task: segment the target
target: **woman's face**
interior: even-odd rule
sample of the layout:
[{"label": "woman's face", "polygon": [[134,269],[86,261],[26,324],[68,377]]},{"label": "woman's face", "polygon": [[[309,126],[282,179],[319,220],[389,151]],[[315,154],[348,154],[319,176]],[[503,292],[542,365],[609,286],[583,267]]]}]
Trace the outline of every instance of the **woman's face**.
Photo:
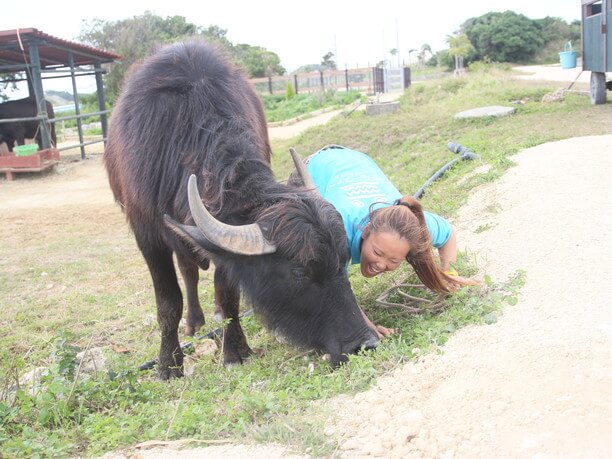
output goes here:
[{"label": "woman's face", "polygon": [[364,277],[370,278],[387,271],[392,271],[398,268],[405,259],[409,252],[410,248],[409,242],[405,239],[401,238],[398,233],[391,231],[390,232],[384,231],[373,233],[366,227],[362,236],[362,242],[360,266],[361,272]]}]

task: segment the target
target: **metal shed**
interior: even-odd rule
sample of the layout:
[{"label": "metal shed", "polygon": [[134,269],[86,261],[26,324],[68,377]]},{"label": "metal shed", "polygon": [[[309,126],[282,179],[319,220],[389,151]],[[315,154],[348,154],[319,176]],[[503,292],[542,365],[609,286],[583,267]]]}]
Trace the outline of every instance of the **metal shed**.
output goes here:
[{"label": "metal shed", "polygon": [[593,104],[602,104],[606,102],[606,89],[612,90],[612,81],[606,82],[606,72],[612,72],[612,26],[612,0],[581,0],[583,69],[591,71],[591,82],[590,86],[591,100]]},{"label": "metal shed", "polygon": [[[80,143],[76,146],[81,147],[81,158],[85,157],[85,145],[96,142],[84,143],[81,122],[81,118],[99,114],[104,142],[106,138],[108,125],[102,76],[105,72],[101,65],[119,60],[121,56],[110,52],[49,35],[35,28],[20,29],[0,31],[0,74],[18,74],[16,78],[7,81],[28,81],[29,97],[36,99],[38,114],[34,119],[40,122],[42,148],[48,149],[56,146],[50,145],[48,124],[67,119],[77,119]],[[48,119],[44,99],[43,80],[50,79],[71,77],[76,116]],[[76,81],[76,76],[95,75],[99,112],[84,114],[80,114]]]}]

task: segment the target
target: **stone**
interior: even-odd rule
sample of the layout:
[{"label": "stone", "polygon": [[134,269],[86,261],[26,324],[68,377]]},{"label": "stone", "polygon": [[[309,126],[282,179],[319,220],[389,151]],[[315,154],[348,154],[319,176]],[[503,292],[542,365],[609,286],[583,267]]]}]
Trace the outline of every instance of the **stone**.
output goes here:
[{"label": "stone", "polygon": [[496,106],[488,106],[486,107],[481,107],[460,112],[456,114],[454,118],[458,119],[480,118],[485,117],[498,117],[507,116],[512,114],[516,112],[516,108],[512,107]]},{"label": "stone", "polygon": [[366,104],[366,115],[380,115],[384,114],[393,113],[399,110],[400,106],[399,102],[389,102],[387,103],[380,103]]},{"label": "stone", "polygon": [[80,352],[76,356],[76,369],[81,365],[80,374],[92,374],[98,372],[107,372],[107,359],[104,353],[104,348],[99,347]]}]

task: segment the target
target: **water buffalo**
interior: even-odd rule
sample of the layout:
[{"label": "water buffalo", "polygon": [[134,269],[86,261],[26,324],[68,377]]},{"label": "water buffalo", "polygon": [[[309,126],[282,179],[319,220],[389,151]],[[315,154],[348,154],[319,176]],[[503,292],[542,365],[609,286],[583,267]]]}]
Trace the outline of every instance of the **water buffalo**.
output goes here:
[{"label": "water buffalo", "polygon": [[[39,127],[39,121],[18,121],[9,123],[0,123],[0,143],[6,142],[8,149],[12,152],[15,144],[20,145],[24,145],[24,138],[36,139],[38,144],[41,149],[43,148],[41,133]],[[0,104],[0,119],[24,118],[37,116],[38,110],[35,98],[25,98],[13,101],[10,101]],[[51,145],[56,146],[56,136],[54,123],[50,123]],[[52,105],[47,101],[45,101],[47,113],[49,118],[54,118],[54,113]]]},{"label": "water buffalo", "polygon": [[105,156],[105,164],[116,201],[121,205],[152,276],[161,336],[158,371],[161,379],[181,376],[183,356],[179,346],[178,329],[183,307],[183,298],[173,263],[173,252],[184,279],[187,298],[187,332],[193,334],[205,321],[197,296],[198,268],[207,269],[211,259],[214,263],[215,302],[229,322],[223,336],[224,363],[242,363],[251,353],[239,321],[239,298],[242,291],[268,328],[276,330],[297,344],[328,352],[334,365],[346,359],[345,354],[376,346],[378,338],[366,324],[351,290],[345,266],[348,261],[347,240],[341,217],[331,205],[310,189],[276,182],[270,167],[270,149],[263,107],[244,75],[217,49],[201,42],[187,42],[164,47],[129,73],[114,111]]}]

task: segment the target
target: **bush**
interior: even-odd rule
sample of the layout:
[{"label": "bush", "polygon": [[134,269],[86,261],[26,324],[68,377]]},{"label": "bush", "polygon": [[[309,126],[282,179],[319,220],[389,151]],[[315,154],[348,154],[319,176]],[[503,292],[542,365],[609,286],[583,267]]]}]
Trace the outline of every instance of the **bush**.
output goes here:
[{"label": "bush", "polygon": [[286,100],[290,100],[294,98],[295,96],[295,91],[293,86],[289,81],[287,84],[285,96]]}]

